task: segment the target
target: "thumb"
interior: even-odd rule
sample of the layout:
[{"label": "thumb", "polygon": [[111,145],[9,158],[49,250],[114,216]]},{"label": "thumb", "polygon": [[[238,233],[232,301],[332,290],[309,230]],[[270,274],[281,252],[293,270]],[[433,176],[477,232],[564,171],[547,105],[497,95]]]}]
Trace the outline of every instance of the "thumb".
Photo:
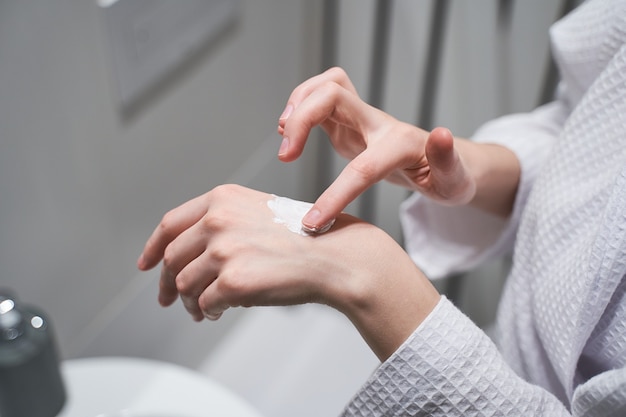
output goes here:
[{"label": "thumb", "polygon": [[458,204],[463,204],[468,202],[474,195],[476,186],[465,166],[458,151],[455,147],[454,137],[448,129],[444,128],[435,128],[430,134],[425,147],[425,153],[429,164],[432,186],[437,191],[438,197],[449,203]]},{"label": "thumb", "polygon": [[438,176],[439,175],[448,176],[456,169],[459,158],[454,148],[454,139],[452,134],[448,129],[439,127],[432,130],[427,141],[425,151],[431,172]]}]

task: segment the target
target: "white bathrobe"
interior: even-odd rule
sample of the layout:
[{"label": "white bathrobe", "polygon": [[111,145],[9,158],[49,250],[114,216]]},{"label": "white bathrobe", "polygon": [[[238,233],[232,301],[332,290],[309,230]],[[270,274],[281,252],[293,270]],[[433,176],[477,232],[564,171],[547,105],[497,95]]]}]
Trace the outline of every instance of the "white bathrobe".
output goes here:
[{"label": "white bathrobe", "polygon": [[523,169],[512,217],[505,222],[468,207],[446,208],[417,195],[404,202],[401,214],[407,240],[407,251],[428,276],[434,278],[473,267],[487,259],[514,249],[514,263],[497,313],[498,346],[445,298],[400,348],[380,366],[343,412],[345,416],[400,416],[413,415],[460,416],[626,416],[626,0],[590,0],[551,28],[552,46],[562,77],[557,100],[528,114],[508,116],[489,123],[476,133],[474,140],[505,145],[516,153]]}]

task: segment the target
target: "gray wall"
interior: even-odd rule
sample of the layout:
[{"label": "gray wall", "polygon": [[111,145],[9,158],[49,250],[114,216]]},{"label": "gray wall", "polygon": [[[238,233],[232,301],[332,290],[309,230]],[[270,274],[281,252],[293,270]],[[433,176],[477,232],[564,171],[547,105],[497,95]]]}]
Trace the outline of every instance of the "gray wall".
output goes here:
[{"label": "gray wall", "polygon": [[64,358],[98,354],[126,354],[159,358],[194,365],[236,318],[235,312],[213,327],[190,323],[180,304],[164,312],[156,305],[156,273],[139,274],[134,265],[146,239],[165,211],[221,183],[236,182],[296,198],[311,198],[306,194],[309,163],[283,164],[275,157],[280,141],[276,132],[277,120],[293,86],[317,70],[318,6],[304,0],[243,1],[236,22],[173,75],[130,115],[119,111],[102,13],[94,0],[55,0],[35,1],[5,0],[0,2],[0,287],[10,287],[24,301],[38,305],[52,315]]},{"label": "gray wall", "polygon": [[[131,115],[119,111],[102,14],[95,0],[0,0],[0,286],[14,289],[22,300],[41,306],[53,317],[64,357],[122,354],[158,358],[196,367],[238,318],[239,311],[229,311],[219,323],[192,324],[180,305],[163,311],[156,303],[156,273],[138,274],[134,264],[144,242],[165,211],[223,182],[236,182],[278,194],[311,201],[315,146],[309,146],[301,162],[283,166],[275,157],[280,141],[275,131],[277,119],[293,86],[319,70],[321,0],[244,0],[237,21],[148,97]],[[528,110],[535,105],[547,59],[547,27],[556,17],[560,0],[517,1],[510,39],[496,35],[496,0],[452,1],[435,123],[451,127],[456,134],[468,135],[484,121],[506,112]],[[416,120],[432,1],[396,0],[394,10],[384,110],[410,123]],[[338,63],[348,71],[363,97],[367,97],[374,0],[341,0]],[[379,187],[376,223],[401,241],[397,208],[406,191],[384,184]],[[494,287],[476,278],[471,288]],[[337,157],[333,162],[335,173],[345,164]],[[493,310],[489,308],[480,317],[487,322]]]},{"label": "gray wall", "polygon": [[[468,137],[484,122],[503,114],[530,110],[535,107],[539,98],[549,56],[548,28],[557,17],[562,0],[537,0],[515,1],[510,34],[501,36],[497,29],[497,6],[499,2],[495,0],[449,1],[437,98],[435,104],[433,124],[449,127],[456,135]],[[395,0],[392,9],[391,32],[384,89],[383,109],[398,119],[411,123],[417,122],[429,37],[432,1]],[[338,64],[345,68],[363,98],[367,100],[375,8],[375,0],[341,0],[340,5],[340,23]],[[401,238],[397,224],[397,205],[407,193],[385,183],[381,185],[377,223],[399,239]],[[337,159],[337,172],[345,162]]]},{"label": "gray wall", "polygon": [[[505,33],[499,32],[497,24],[497,8],[499,1],[493,0],[449,1],[437,95],[433,113],[433,126],[446,126],[459,136],[469,137],[484,122],[507,113],[529,111],[536,106],[540,97],[545,74],[549,64],[549,27],[558,17],[563,0],[527,0],[514,2],[510,31]],[[417,123],[422,89],[422,79],[425,70],[431,20],[431,11],[434,1],[394,0],[386,76],[384,80],[385,95],[382,108],[397,118],[410,123]],[[375,0],[341,0],[341,23],[338,64],[346,69],[362,97],[367,98],[373,34],[372,27],[375,11]],[[493,320],[503,280],[508,270],[508,259],[502,259],[469,274],[462,287],[459,303],[479,325],[489,325]],[[405,190],[383,182],[376,187],[376,223],[399,241],[403,239],[398,217],[398,205],[408,196]],[[337,174],[346,162],[337,157],[334,163]],[[447,282],[438,282],[439,288],[446,290]]]}]

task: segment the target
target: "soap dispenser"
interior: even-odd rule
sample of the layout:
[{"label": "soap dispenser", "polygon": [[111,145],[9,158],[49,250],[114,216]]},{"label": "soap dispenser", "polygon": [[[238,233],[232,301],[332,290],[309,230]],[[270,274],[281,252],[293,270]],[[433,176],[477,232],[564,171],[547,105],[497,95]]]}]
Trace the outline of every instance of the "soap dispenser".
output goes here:
[{"label": "soap dispenser", "polygon": [[60,372],[58,356],[50,322],[44,313],[30,306],[23,305],[7,292],[0,292],[0,417],[53,417],[59,414],[66,400],[66,393]]}]

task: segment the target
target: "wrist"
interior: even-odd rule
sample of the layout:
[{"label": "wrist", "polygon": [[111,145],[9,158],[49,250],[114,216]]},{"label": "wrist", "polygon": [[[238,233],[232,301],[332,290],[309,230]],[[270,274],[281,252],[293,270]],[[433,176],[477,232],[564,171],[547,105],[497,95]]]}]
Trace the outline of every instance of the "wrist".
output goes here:
[{"label": "wrist", "polygon": [[334,293],[338,295],[331,304],[350,319],[372,350],[381,361],[385,361],[417,328],[436,306],[440,299],[438,292],[395,241],[379,229],[380,236],[371,236],[371,240],[376,242],[383,256],[372,263],[364,263],[363,268],[351,269],[349,279],[341,279],[337,281],[340,285],[340,289]]},{"label": "wrist", "polygon": [[475,207],[501,217],[508,217],[512,212],[520,176],[520,164],[515,154],[509,149],[500,145],[484,143],[477,143],[462,139],[455,139],[455,145],[460,152],[470,174],[476,185],[475,193],[468,204]]}]

